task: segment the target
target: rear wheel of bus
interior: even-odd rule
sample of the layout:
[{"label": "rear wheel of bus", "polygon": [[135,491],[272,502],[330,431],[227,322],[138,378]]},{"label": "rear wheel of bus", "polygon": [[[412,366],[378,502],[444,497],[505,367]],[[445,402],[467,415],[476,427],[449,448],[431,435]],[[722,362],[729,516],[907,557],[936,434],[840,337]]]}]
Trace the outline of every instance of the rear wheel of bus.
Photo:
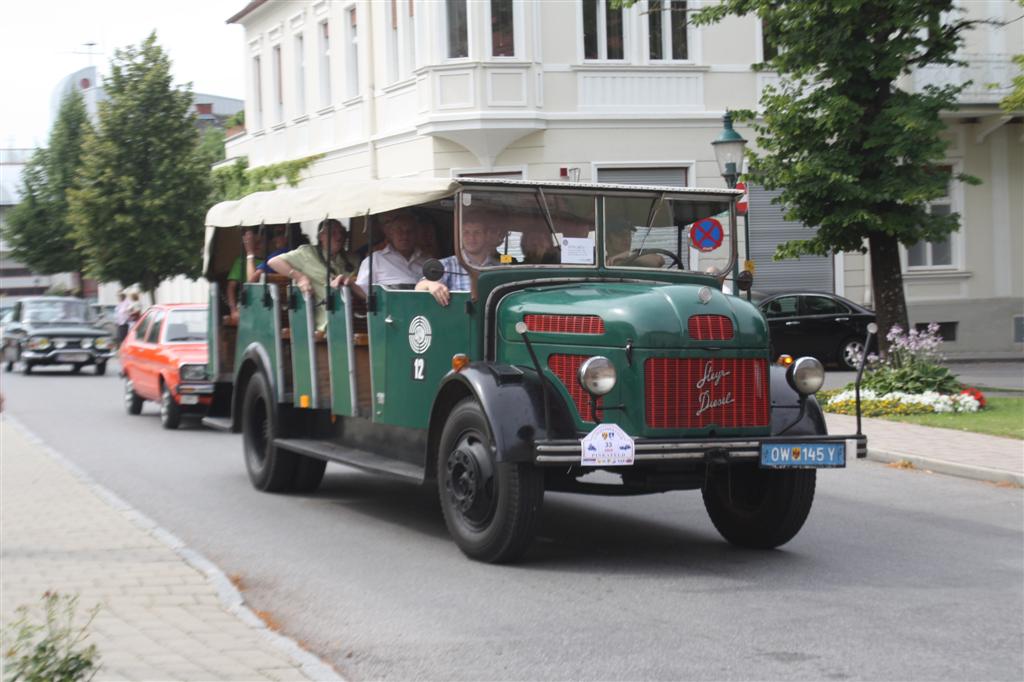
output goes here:
[{"label": "rear wheel of bus", "polygon": [[543,500],[544,484],[542,472],[528,464],[496,461],[494,444],[486,416],[476,399],[467,398],[456,405],[449,415],[441,435],[436,471],[441,506],[448,529],[459,548],[470,558],[495,563],[513,561],[523,554],[533,539]]}]

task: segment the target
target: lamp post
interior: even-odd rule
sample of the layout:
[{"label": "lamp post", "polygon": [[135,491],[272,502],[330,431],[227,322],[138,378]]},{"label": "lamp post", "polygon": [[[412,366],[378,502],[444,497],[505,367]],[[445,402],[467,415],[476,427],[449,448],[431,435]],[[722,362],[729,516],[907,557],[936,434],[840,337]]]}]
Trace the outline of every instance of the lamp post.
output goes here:
[{"label": "lamp post", "polygon": [[[731,113],[727,110],[723,117],[723,129],[719,136],[712,143],[720,172],[730,190],[735,187],[742,170],[742,163],[746,140],[733,129]],[[736,253],[733,269],[733,283],[734,293],[738,293],[739,258]],[[749,252],[746,256],[749,260]]]}]

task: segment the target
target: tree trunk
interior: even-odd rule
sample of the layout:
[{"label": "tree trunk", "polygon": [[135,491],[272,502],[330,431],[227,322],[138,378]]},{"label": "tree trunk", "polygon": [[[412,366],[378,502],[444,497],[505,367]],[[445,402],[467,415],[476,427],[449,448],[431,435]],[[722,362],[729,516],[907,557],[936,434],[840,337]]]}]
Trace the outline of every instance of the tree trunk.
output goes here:
[{"label": "tree trunk", "polygon": [[899,254],[899,243],[894,236],[881,233],[869,233],[870,256],[874,303],[879,329],[879,347],[883,355],[887,353],[889,344],[885,336],[894,325],[899,325],[904,331],[908,330],[909,322],[902,277],[902,271]]}]

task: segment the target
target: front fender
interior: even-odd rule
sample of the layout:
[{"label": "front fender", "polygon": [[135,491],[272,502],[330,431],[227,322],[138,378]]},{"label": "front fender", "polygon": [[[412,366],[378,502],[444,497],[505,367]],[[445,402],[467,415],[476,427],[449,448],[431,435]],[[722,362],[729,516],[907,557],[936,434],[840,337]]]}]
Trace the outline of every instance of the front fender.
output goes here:
[{"label": "front fender", "polygon": [[239,432],[241,428],[241,403],[249,380],[255,372],[261,372],[268,380],[275,402],[280,402],[279,388],[275,380],[275,373],[271,371],[272,366],[269,355],[264,347],[257,343],[251,343],[243,352],[239,370],[233,383],[231,401],[232,432]]},{"label": "front fender", "polygon": [[551,424],[545,425],[543,390],[541,382],[534,370],[504,364],[476,362],[458,372],[450,372],[442,381],[431,410],[428,440],[428,473],[432,475],[441,433],[448,414],[455,405],[464,398],[471,397],[479,402],[487,418],[495,444],[497,461],[533,461],[535,440],[573,436],[571,418],[564,403],[555,391],[549,391]]},{"label": "front fender", "polygon": [[814,396],[807,396],[804,415],[794,424],[800,414],[800,395],[789,383],[786,377],[786,368],[772,364],[770,368],[771,414],[771,435],[827,435],[827,428],[823,412]]}]

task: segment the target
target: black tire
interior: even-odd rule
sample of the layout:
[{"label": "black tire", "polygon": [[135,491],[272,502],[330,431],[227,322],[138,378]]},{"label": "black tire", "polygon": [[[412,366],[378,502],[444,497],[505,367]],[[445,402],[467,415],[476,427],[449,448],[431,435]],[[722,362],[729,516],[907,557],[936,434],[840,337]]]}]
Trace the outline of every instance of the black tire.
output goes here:
[{"label": "black tire", "polygon": [[126,376],[124,379],[124,400],[126,411],[129,415],[138,415],[142,412],[143,400],[133,389],[133,385],[130,379]]},{"label": "black tire", "polygon": [[24,361],[22,371],[25,376],[29,375],[33,372],[34,364],[28,361]]},{"label": "black tire", "polygon": [[304,493],[312,493],[320,486],[325,473],[326,461],[303,455],[295,455],[296,461],[294,476],[288,488],[291,492]]},{"label": "black tire", "polygon": [[712,470],[702,491],[705,505],[712,522],[721,535],[729,542],[738,546],[757,549],[771,549],[785,544],[799,532],[811,509],[815,489],[816,471],[812,469],[783,471],[761,469],[754,465],[733,465],[727,468],[719,468]]},{"label": "black tire", "polygon": [[177,429],[180,424],[181,418],[181,409],[174,399],[170,391],[165,384],[161,384],[160,418],[162,427],[169,430]]},{"label": "black tire", "polygon": [[97,376],[101,376],[105,375],[106,371],[106,362],[100,362],[95,365],[95,373]]},{"label": "black tire", "polygon": [[469,558],[491,563],[510,562],[520,557],[533,541],[543,501],[544,481],[542,472],[529,464],[496,462],[490,428],[485,414],[475,399],[467,398],[456,405],[449,415],[441,435],[437,460],[437,480],[441,507],[448,530],[458,546]]},{"label": "black tire", "polygon": [[840,366],[847,370],[856,370],[860,361],[860,356],[865,352],[863,340],[852,337],[843,341],[837,351],[837,359]]},{"label": "black tire", "polygon": [[273,441],[279,434],[280,415],[272,394],[269,383],[262,373],[258,372],[251,377],[244,394],[242,408],[242,426],[245,463],[251,483],[257,489],[266,492],[281,492],[289,489],[295,476],[297,461],[295,454],[274,447]]},{"label": "black tire", "polygon": [[83,365],[77,364],[73,365],[72,364],[71,372],[72,374],[76,374],[80,373],[82,366]]}]

